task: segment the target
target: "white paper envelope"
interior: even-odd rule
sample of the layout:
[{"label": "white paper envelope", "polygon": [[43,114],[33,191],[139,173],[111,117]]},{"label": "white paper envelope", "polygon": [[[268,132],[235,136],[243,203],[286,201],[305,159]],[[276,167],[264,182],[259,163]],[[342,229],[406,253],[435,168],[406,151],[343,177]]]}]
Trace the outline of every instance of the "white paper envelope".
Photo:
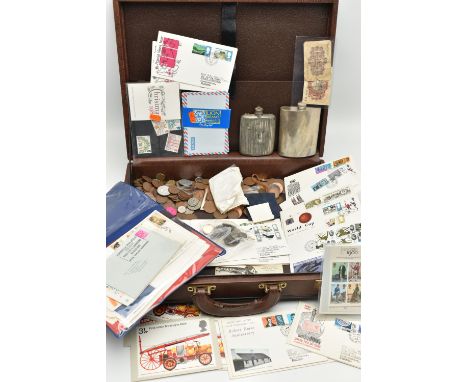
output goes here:
[{"label": "white paper envelope", "polygon": [[127,83],[129,105],[131,120],[135,121],[150,120],[150,114],[156,114],[160,116],[162,120],[172,120],[181,118],[180,109],[179,84],[176,82],[161,82],[157,83]]},{"label": "white paper envelope", "polygon": [[153,41],[151,69],[151,82],[155,81],[159,78],[163,78],[194,86],[223,91],[227,91],[229,87],[237,53],[237,48],[230,47],[160,31],[158,35],[157,41]]}]

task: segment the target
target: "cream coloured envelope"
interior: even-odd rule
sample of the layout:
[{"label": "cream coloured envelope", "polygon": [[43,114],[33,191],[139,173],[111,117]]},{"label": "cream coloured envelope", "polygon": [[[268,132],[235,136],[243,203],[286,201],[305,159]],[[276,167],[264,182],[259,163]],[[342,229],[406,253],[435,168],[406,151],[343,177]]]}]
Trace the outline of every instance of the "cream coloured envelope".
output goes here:
[{"label": "cream coloured envelope", "polygon": [[157,81],[160,78],[172,80],[184,84],[216,90],[224,91],[228,91],[234,67],[237,52],[237,48],[230,47],[160,31],[158,35],[157,41],[153,41],[151,68],[151,82]]},{"label": "cream coloured envelope", "polygon": [[179,85],[177,82],[161,82],[159,83],[128,83],[127,85],[129,106],[130,110],[130,116],[132,121],[137,121],[150,120],[150,114],[156,114],[160,116],[162,120],[181,120],[180,108]]}]

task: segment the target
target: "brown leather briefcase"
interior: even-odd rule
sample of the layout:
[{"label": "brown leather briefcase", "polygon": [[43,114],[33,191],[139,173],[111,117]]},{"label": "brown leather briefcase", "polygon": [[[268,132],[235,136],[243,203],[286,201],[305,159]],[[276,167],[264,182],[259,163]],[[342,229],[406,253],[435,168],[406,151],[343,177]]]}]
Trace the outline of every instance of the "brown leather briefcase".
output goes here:
[{"label": "brown leather briefcase", "polygon": [[[307,36],[334,41],[336,27],[338,0],[242,0],[234,3],[218,0],[144,0],[114,0],[114,11],[127,151],[129,161],[125,178],[129,183],[143,175],[153,176],[160,171],[175,179],[185,178],[192,179],[197,176],[208,178],[236,163],[245,177],[259,172],[269,177],[281,178],[322,163],[325,140],[328,107],[322,106],[318,143],[318,153],[312,157],[295,159],[281,157],[275,151],[271,156],[257,157],[242,156],[239,152],[239,127],[241,115],[252,112],[256,105],[261,105],[266,112],[275,114],[278,122],[280,107],[292,104],[294,55],[296,36]],[[126,82],[148,82],[150,78],[150,68],[152,41],[156,39],[158,30],[231,46],[236,46],[239,50],[230,90],[231,124],[229,129],[230,151],[229,155],[218,155],[183,157],[138,157],[133,154]],[[290,273],[289,266],[283,266],[284,274],[224,276],[214,275],[213,268],[206,268],[186,285],[180,288],[167,299],[168,303],[195,303],[203,312],[217,316],[231,316],[255,314],[267,310],[281,299],[306,299],[317,298],[320,285],[320,273]]]}]

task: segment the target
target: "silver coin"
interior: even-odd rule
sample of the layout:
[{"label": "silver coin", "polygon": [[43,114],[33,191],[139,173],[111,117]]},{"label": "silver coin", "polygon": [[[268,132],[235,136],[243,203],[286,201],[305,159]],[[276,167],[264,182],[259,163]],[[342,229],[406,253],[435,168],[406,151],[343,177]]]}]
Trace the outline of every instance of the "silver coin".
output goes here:
[{"label": "silver coin", "polygon": [[170,195],[169,188],[167,185],[164,185],[157,188],[157,190],[158,194],[162,196],[166,196]]},{"label": "silver coin", "polygon": [[193,182],[191,180],[185,179],[180,179],[177,183],[181,185],[183,187],[188,188],[192,186]]},{"label": "silver coin", "polygon": [[207,224],[202,227],[203,233],[207,234],[208,235],[213,232],[214,228],[213,225],[209,224]]},{"label": "silver coin", "polygon": [[201,203],[200,201],[197,205],[193,206],[188,205],[187,208],[193,211],[197,210],[201,208]]},{"label": "silver coin", "polygon": [[203,178],[199,176],[198,175],[195,179],[195,182],[202,182],[203,180]]},{"label": "silver coin", "polygon": [[179,206],[177,210],[178,210],[179,213],[186,213],[187,209],[185,206]]},{"label": "silver coin", "polygon": [[194,212],[194,211],[190,209],[186,209],[185,214],[188,215],[195,213]]},{"label": "silver coin", "polygon": [[197,206],[200,202],[200,200],[194,197],[190,198],[187,202],[187,203],[189,207],[193,207]]}]

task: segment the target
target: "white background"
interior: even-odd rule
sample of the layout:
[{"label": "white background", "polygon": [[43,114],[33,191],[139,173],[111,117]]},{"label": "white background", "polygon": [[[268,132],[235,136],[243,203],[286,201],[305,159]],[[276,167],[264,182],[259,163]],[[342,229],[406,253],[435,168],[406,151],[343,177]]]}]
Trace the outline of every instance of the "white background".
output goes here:
[{"label": "white background", "polygon": [[[340,3],[338,16],[334,62],[334,75],[332,87],[332,97],[327,126],[327,132],[324,158],[330,160],[346,155],[352,155],[356,160],[358,168],[360,163],[360,0],[350,0]],[[124,177],[127,160],[125,148],[124,129],[114,25],[112,1],[108,0],[107,11],[107,136],[107,184],[108,188]],[[359,369],[337,363],[330,365],[321,365],[248,378],[248,380],[267,381],[301,380],[306,378],[313,378],[319,381],[345,380],[351,382],[360,380],[360,373]],[[108,331],[107,336],[107,378],[109,382],[130,382],[129,349],[122,346],[122,340],[117,340]],[[227,373],[221,370],[184,376],[170,377],[174,382],[185,381],[229,381]],[[274,310],[282,309],[280,305]]]},{"label": "white background", "polygon": [[[111,382],[118,363],[128,363],[127,355],[120,351],[106,366],[106,333],[103,322],[104,305],[105,260],[103,254],[105,218],[105,193],[113,179],[121,179],[120,169],[106,179],[106,49],[106,25],[107,1],[85,0],[26,0],[4,3],[0,15],[0,40],[2,48],[0,105],[2,118],[0,161],[2,173],[0,189],[1,270],[2,309],[0,313],[2,381],[104,381],[107,373]],[[464,237],[468,209],[465,201],[467,124],[466,99],[468,61],[465,47],[468,30],[466,1],[363,0],[362,21],[362,219],[366,227],[363,249],[366,290],[363,300],[362,380],[371,382],[463,380],[466,375],[466,273],[468,259]],[[309,369],[277,374],[290,379]],[[123,147],[115,158],[125,157]],[[348,1],[342,0],[340,12]]]}]

